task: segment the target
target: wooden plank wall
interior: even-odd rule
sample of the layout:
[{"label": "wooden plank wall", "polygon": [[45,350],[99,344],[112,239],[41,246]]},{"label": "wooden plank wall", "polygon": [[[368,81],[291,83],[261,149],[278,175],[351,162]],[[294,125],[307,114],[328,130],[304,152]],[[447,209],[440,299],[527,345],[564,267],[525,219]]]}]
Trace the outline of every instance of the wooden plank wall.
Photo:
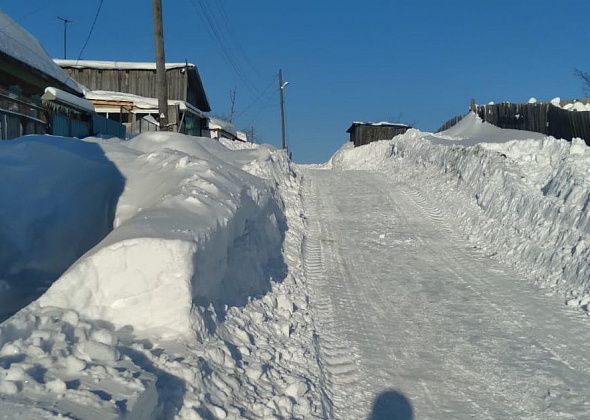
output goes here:
[{"label": "wooden plank wall", "polygon": [[[481,105],[477,107],[477,114],[485,121],[501,128],[523,130],[537,132],[570,141],[577,137],[584,139],[590,146],[590,111],[568,111],[548,103],[522,104],[503,103],[491,105]],[[463,118],[455,117],[443,125],[439,131],[444,131],[459,122]]]},{"label": "wooden plank wall", "polygon": [[407,127],[372,126],[366,125],[359,125],[354,128],[350,139],[354,142],[355,147],[381,140],[389,140],[397,135],[405,133],[408,129]]},{"label": "wooden plank wall", "polygon": [[[65,68],[64,70],[75,80],[92,90],[104,90],[136,94],[140,96],[155,98],[157,97],[156,84],[156,74],[155,70],[126,70],[106,69],[102,70],[87,68]],[[187,101],[187,88],[185,80],[186,74],[183,67],[167,70],[168,97],[170,99]]]}]

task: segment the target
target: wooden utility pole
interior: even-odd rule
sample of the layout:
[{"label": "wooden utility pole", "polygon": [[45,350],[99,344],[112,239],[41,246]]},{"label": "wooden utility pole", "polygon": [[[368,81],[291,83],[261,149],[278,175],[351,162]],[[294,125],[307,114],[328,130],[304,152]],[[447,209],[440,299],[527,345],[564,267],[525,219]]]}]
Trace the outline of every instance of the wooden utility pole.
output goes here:
[{"label": "wooden utility pole", "polygon": [[230,100],[230,107],[229,122],[233,124],[233,121],[235,113],[235,105],[236,99],[237,87],[232,88],[234,89],[230,89],[230,94],[229,92]]},{"label": "wooden utility pole", "polygon": [[64,23],[63,46],[64,54],[64,59],[67,59],[67,25],[73,22],[73,21],[67,18],[59,17],[59,16],[56,18]]},{"label": "wooden utility pole", "polygon": [[285,113],[285,109],[284,90],[288,83],[283,82],[282,69],[280,69],[278,74],[279,82],[280,104],[281,117],[282,139],[282,149],[287,149],[286,140],[286,136]]},{"label": "wooden utility pole", "polygon": [[152,0],[154,33],[155,41],[156,59],[157,93],[158,100],[159,120],[159,124],[160,130],[169,130],[168,121],[168,97],[166,75],[163,32],[162,15],[162,7],[161,0]]}]

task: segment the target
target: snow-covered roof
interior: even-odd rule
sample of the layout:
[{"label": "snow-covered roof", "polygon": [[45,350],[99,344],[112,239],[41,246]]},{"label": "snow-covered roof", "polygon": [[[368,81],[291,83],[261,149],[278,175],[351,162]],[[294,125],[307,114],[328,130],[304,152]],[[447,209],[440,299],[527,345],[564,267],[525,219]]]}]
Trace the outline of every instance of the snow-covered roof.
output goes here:
[{"label": "snow-covered roof", "polygon": [[361,125],[378,126],[382,126],[409,127],[408,125],[401,123],[393,123],[384,121],[378,122],[362,122],[356,121],[351,124],[353,125]]},{"label": "snow-covered roof", "polygon": [[208,128],[211,130],[222,130],[237,137],[237,131],[233,124],[227,121],[214,117],[208,117]]},{"label": "snow-covered roof", "polygon": [[366,122],[354,121],[356,122],[352,122],[351,126],[348,128],[346,132],[350,133],[353,128],[357,126],[365,126],[386,127],[412,128],[410,126],[402,123],[393,123],[384,121],[378,122]]},{"label": "snow-covered roof", "polygon": [[[54,59],[54,62],[59,66],[63,68],[86,68],[108,70],[106,69],[129,70],[156,70],[156,63],[152,62],[134,62],[112,61],[84,60],[76,60]],[[191,63],[166,63],[166,69],[168,70],[178,68],[190,67],[194,68],[196,66]]]},{"label": "snow-covered roof", "polygon": [[[140,109],[158,109],[158,102],[157,98],[144,97],[134,94],[111,91],[96,90],[94,91],[86,91],[85,96],[88,100],[95,101],[101,100],[106,101],[117,101],[133,103],[134,106]],[[204,116],[204,113],[189,103],[181,100],[176,100],[168,99],[168,105],[178,105],[181,111],[189,111],[200,116]]]},{"label": "snow-covered roof", "polygon": [[87,100],[71,94],[59,89],[52,87],[47,87],[44,94],[41,99],[60,102],[71,106],[74,108],[89,112],[94,112],[95,110],[92,104]]},{"label": "snow-covered roof", "polygon": [[236,133],[236,136],[239,140],[247,142],[248,140],[248,138],[247,133],[238,130]]},{"label": "snow-covered roof", "polygon": [[83,93],[77,82],[72,79],[57,65],[53,61],[47,52],[35,37],[4,13],[0,10],[0,52],[1,52],[45,74],[55,80],[62,83],[76,92]]}]

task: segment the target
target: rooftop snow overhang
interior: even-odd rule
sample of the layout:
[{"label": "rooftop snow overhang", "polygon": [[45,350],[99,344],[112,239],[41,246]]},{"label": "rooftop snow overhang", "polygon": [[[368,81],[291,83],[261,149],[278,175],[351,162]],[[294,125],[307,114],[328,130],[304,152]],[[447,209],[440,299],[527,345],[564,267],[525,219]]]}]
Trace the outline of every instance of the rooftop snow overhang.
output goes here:
[{"label": "rooftop snow overhang", "polygon": [[[114,61],[83,60],[52,59],[56,64],[62,68],[87,68],[105,70],[113,69],[120,70],[156,70],[156,63],[150,62],[136,62]],[[195,65],[191,63],[165,63],[166,70],[169,70],[179,68],[195,68]]]},{"label": "rooftop snow overhang", "polygon": [[[110,91],[86,91],[86,98],[91,101],[97,106],[105,105],[103,106],[113,105],[134,108],[148,112],[149,111],[158,111],[158,102],[157,98],[150,98],[132,94]],[[180,111],[191,113],[201,118],[205,117],[203,112],[189,103],[178,100],[168,100],[168,105],[177,105]]]},{"label": "rooftop snow overhang", "polygon": [[62,104],[80,111],[89,112],[89,113],[96,112],[91,102],[83,98],[78,97],[69,93],[54,87],[47,87],[44,94],[42,96],[42,100],[47,101],[56,102]]}]

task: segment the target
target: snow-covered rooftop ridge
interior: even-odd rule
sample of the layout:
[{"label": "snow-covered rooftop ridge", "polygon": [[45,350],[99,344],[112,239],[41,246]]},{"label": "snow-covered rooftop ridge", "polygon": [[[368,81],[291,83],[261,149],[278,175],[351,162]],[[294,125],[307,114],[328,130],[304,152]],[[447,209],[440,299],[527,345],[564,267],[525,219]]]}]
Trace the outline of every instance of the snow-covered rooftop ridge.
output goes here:
[{"label": "snow-covered rooftop ridge", "polygon": [[[133,94],[113,91],[95,90],[93,91],[89,90],[85,92],[85,97],[89,100],[117,101],[133,103],[135,107],[142,109],[158,109],[158,102],[157,98],[145,97]],[[200,116],[204,115],[203,112],[186,101],[169,99],[168,102],[169,105],[178,105],[181,111],[189,110]]]},{"label": "snow-covered rooftop ridge", "polygon": [[394,123],[385,121],[377,122],[366,122],[355,121],[351,123],[353,124],[351,125],[360,125],[381,126],[395,126],[406,127],[410,127],[409,125],[401,123]]},{"label": "snow-covered rooftop ridge", "polygon": [[64,103],[78,109],[89,112],[94,112],[95,110],[92,104],[87,100],[71,94],[59,89],[52,87],[47,87],[43,96],[43,99],[48,100],[53,100]]},{"label": "snow-covered rooftop ridge", "polygon": [[[54,59],[53,61],[59,66],[63,68],[69,67],[74,68],[110,69],[125,70],[156,70],[156,62],[135,62],[113,61],[87,60],[76,60]],[[197,67],[192,63],[166,63],[166,70],[188,67],[191,68]]]},{"label": "snow-covered rooftop ridge", "polygon": [[4,13],[0,10],[0,52],[1,52],[19,61],[44,73],[67,86],[77,92],[82,93],[82,90],[77,83],[73,80],[57,65],[52,60],[48,53],[35,37]]}]

